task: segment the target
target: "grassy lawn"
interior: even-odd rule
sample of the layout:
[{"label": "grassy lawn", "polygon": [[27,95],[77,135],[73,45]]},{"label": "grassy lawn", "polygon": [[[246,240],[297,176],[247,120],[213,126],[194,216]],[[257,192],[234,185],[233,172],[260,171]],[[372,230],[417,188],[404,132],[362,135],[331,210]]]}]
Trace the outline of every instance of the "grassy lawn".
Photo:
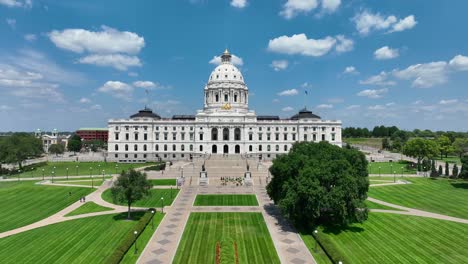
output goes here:
[{"label": "grassy lawn", "polygon": [[399,211],[401,210],[391,207],[390,207],[376,203],[366,200],[365,203],[366,204],[368,209],[376,209],[393,210]]},{"label": "grassy lawn", "polygon": [[343,142],[350,144],[355,144],[367,146],[372,147],[377,149],[381,149],[382,147],[382,138],[343,138]]},{"label": "grassy lawn", "polygon": [[368,170],[369,174],[379,174],[379,166],[380,168],[380,174],[392,174],[396,171],[395,175],[398,177],[402,174],[416,174],[416,169],[407,169],[405,166],[411,162],[405,161],[396,161],[394,162],[369,162],[368,166]]},{"label": "grassy lawn", "polygon": [[102,185],[103,181],[101,177],[100,179],[94,179],[93,181],[89,180],[79,181],[54,181],[54,183],[66,184],[75,185],[79,185],[91,187],[92,186],[96,187]]},{"label": "grassy lawn", "polygon": [[97,204],[93,202],[86,202],[86,203],[82,205],[73,211],[69,213],[66,215],[64,216],[72,216],[90,213],[106,211],[110,211],[114,209],[106,207]]},{"label": "grassy lawn", "polygon": [[220,249],[221,263],[236,263],[234,245],[237,245],[238,263],[266,263],[271,264],[280,262],[269,233],[261,213],[191,213],[182,237],[173,263],[215,263],[216,253],[216,244],[220,243]]},{"label": "grassy lawn", "polygon": [[301,233],[300,235],[305,244],[313,256],[317,264],[333,264],[326,254],[320,246],[321,245],[316,244],[314,237],[312,235],[308,235]]},{"label": "grassy lawn", "polygon": [[[162,202],[161,201],[161,197],[165,198],[163,199],[164,206],[171,205],[173,201],[177,195],[180,189],[172,188],[174,189],[151,189],[150,195],[134,203],[132,206],[139,207],[148,207],[146,208],[155,207],[161,207]],[[113,201],[112,194],[110,189],[103,192],[102,197],[105,201],[116,204],[126,206],[126,203],[114,203]],[[171,193],[172,190],[172,195]]]},{"label": "grassy lawn", "polygon": [[151,220],[148,224],[144,230],[140,235],[137,240],[137,254],[134,254],[135,250],[135,244],[130,248],[124,256],[120,263],[121,264],[132,264],[136,263],[137,260],[146,246],[159,225],[162,220],[164,216],[165,215],[159,212],[154,214],[154,229],[152,226]]},{"label": "grassy lawn", "polygon": [[258,202],[255,195],[248,194],[226,195],[220,195],[216,194],[212,195],[200,195],[200,194],[196,196],[194,206],[258,206]]},{"label": "grassy lawn", "polygon": [[58,212],[66,207],[79,200],[81,196],[85,196],[95,190],[88,188],[67,187],[38,185],[31,181],[24,182],[4,182],[0,183],[0,199],[1,203],[0,218],[0,232],[2,232],[30,224],[43,219]]},{"label": "grassy lawn", "polygon": [[[20,174],[20,177],[42,177],[42,170],[44,170],[44,174],[47,178],[52,175],[52,171],[55,171],[55,176],[67,176],[67,168],[69,168],[69,175],[77,176],[82,175],[90,176],[90,174],[95,175],[102,175],[103,170],[106,175],[119,173],[123,170],[126,170],[132,168],[137,168],[153,164],[155,163],[149,163],[129,164],[125,163],[105,162],[48,162],[47,165],[36,167],[33,166],[34,170],[25,171]],[[18,177],[18,174],[9,177]]]},{"label": "grassy lawn", "polygon": [[[464,224],[421,217],[378,213],[370,213],[367,221],[362,224],[356,224],[339,233],[334,230],[328,230],[318,229],[322,234],[327,236],[335,246],[343,255],[347,256],[351,263],[412,263],[468,263],[468,255],[464,246],[458,246],[467,244],[468,225]],[[308,239],[314,240],[310,235],[302,235]],[[314,246],[314,241],[308,244]],[[314,249],[309,246],[312,251]]]},{"label": "grassy lawn", "polygon": [[150,179],[149,181],[155,186],[176,186],[176,179]]},{"label": "grassy lawn", "polygon": [[128,233],[132,231],[137,222],[136,220],[125,220],[126,213],[118,215],[108,215],[91,217],[68,221],[43,227],[25,232],[5,238],[0,239],[0,258],[2,263],[108,263],[108,259],[117,248],[122,240]]},{"label": "grassy lawn", "polygon": [[399,205],[452,216],[468,219],[468,182],[459,180],[438,179],[434,180],[426,178],[407,178],[412,184],[389,186],[371,187],[367,196]]}]

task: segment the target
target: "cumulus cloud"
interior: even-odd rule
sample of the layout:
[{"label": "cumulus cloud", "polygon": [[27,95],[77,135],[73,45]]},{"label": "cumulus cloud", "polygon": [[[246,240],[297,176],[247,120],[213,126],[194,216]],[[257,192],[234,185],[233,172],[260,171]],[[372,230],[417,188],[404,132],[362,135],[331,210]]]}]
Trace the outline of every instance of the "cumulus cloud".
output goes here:
[{"label": "cumulus cloud", "polygon": [[355,67],[353,66],[350,66],[346,67],[344,71],[343,72],[343,73],[348,74],[359,74],[359,73]]},{"label": "cumulus cloud", "polygon": [[133,87],[125,83],[118,81],[107,81],[104,85],[98,88],[98,92],[105,93],[109,94],[114,97],[121,99],[129,100],[131,97],[133,91]]},{"label": "cumulus cloud", "polygon": [[443,100],[439,101],[439,104],[443,105],[447,105],[454,104],[458,102],[458,99],[449,99],[447,100]]},{"label": "cumulus cloud", "polygon": [[[231,59],[232,64],[236,65],[237,66],[243,66],[243,59],[233,54],[231,54],[232,58]],[[210,64],[219,65],[220,65],[222,61],[221,60],[221,56],[214,56],[212,60],[209,61]]]},{"label": "cumulus cloud", "polygon": [[461,55],[457,55],[451,60],[450,60],[449,64],[453,69],[461,71],[468,71],[468,57]]},{"label": "cumulus cloud", "polygon": [[135,81],[134,83],[133,81],[133,86],[135,87],[149,89],[156,88],[156,84],[154,82],[148,81]]},{"label": "cumulus cloud", "polygon": [[92,53],[106,54],[117,53],[137,54],[145,45],[144,37],[141,37],[135,33],[126,31],[119,31],[110,27],[102,26],[100,31],[91,31],[83,29],[66,29],[61,31],[57,30],[54,30],[48,34],[51,41],[59,48],[71,51],[77,53],[82,53],[86,51]]},{"label": "cumulus cloud", "polygon": [[286,19],[290,19],[293,18],[299,14],[307,14],[312,11],[318,8],[320,4],[322,12],[328,13],[332,13],[336,11],[339,7],[341,3],[341,0],[287,0],[279,14]]},{"label": "cumulus cloud", "polygon": [[279,96],[291,96],[296,95],[298,94],[298,90],[296,89],[288,89],[290,90],[285,90],[278,93]]},{"label": "cumulus cloud", "polygon": [[388,80],[389,74],[386,72],[382,71],[380,74],[372,76],[365,80],[361,80],[359,84],[370,85],[387,86],[391,86],[396,85],[396,82]]},{"label": "cumulus cloud", "polygon": [[273,60],[270,66],[276,71],[279,71],[284,70],[288,67],[289,63],[287,60]]},{"label": "cumulus cloud", "polygon": [[294,110],[295,109],[289,106],[286,107],[282,108],[282,111],[285,112],[289,112]]},{"label": "cumulus cloud", "polygon": [[407,68],[403,70],[394,70],[393,73],[394,76],[400,79],[407,80],[412,80],[412,87],[426,88],[433,87],[431,86],[442,84],[447,82],[448,78],[447,63],[443,61],[439,61],[437,62],[431,62],[429,63],[412,65]]},{"label": "cumulus cloud", "polygon": [[357,31],[362,35],[368,35],[371,31],[387,30],[389,33],[392,32],[402,31],[413,28],[417,23],[413,15],[408,16],[403,19],[398,19],[396,16],[392,15],[386,17],[378,13],[372,13],[367,10],[365,10],[360,13],[356,14],[352,19],[355,24]]},{"label": "cumulus cloud", "polygon": [[308,56],[313,56],[315,57],[322,56],[328,53],[334,48],[338,52],[344,52],[352,50],[353,46],[353,41],[344,37],[345,36],[339,35],[336,37],[327,36],[327,37],[320,39],[309,39],[304,33],[292,35],[291,37],[287,36],[281,36],[270,40],[268,46],[268,50],[273,52],[292,55],[297,54]]},{"label": "cumulus cloud", "polygon": [[237,8],[242,8],[246,7],[247,4],[247,0],[231,0],[230,5]]},{"label": "cumulus cloud", "polygon": [[321,105],[317,105],[316,108],[319,109],[329,109],[333,108],[333,105],[331,104],[319,104]]},{"label": "cumulus cloud", "polygon": [[79,59],[78,62],[82,64],[92,64],[98,66],[108,67],[112,67],[118,70],[125,71],[130,67],[141,67],[142,65],[138,57],[136,56],[132,56],[120,54],[93,54]]},{"label": "cumulus cloud", "polygon": [[382,60],[386,60],[396,58],[399,56],[399,52],[398,49],[393,49],[387,46],[383,46],[382,48],[377,49],[374,53],[374,55],[375,59]]},{"label": "cumulus cloud", "polygon": [[23,1],[17,0],[0,0],[0,5],[2,5],[13,8],[13,7],[17,7],[30,8],[32,7],[32,0],[27,0]]},{"label": "cumulus cloud", "polygon": [[382,98],[388,91],[387,87],[382,89],[368,89],[360,91],[357,95],[359,96],[366,97],[373,99],[375,99]]}]

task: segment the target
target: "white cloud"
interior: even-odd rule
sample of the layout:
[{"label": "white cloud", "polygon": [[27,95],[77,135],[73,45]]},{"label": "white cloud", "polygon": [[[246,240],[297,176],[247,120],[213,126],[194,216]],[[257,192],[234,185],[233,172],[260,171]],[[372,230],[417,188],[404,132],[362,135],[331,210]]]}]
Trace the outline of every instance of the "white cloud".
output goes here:
[{"label": "white cloud", "polygon": [[71,51],[77,53],[82,53],[86,51],[93,53],[105,54],[118,53],[137,54],[145,45],[144,37],[141,37],[135,33],[126,31],[120,31],[106,26],[102,26],[102,31],[90,31],[83,29],[66,29],[62,31],[54,30],[48,34],[51,41],[59,48]]},{"label": "white cloud", "polygon": [[31,8],[32,6],[32,1],[30,0],[21,1],[17,0],[0,0],[0,5],[3,5],[9,7],[16,7]]},{"label": "white cloud", "polygon": [[447,63],[443,61],[439,61],[437,62],[431,62],[429,63],[412,65],[407,68],[403,70],[394,70],[393,73],[394,76],[400,79],[407,80],[412,80],[412,87],[427,88],[447,82],[448,78]]},{"label": "white cloud", "polygon": [[287,36],[281,36],[270,40],[268,46],[268,50],[273,52],[292,55],[297,54],[308,56],[313,56],[315,57],[322,56],[328,53],[334,48],[335,48],[337,52],[345,52],[351,50],[353,47],[353,40],[347,39],[341,35],[334,37],[328,36],[322,39],[309,39],[304,33],[292,35],[291,37]]},{"label": "white cloud", "polygon": [[156,88],[156,84],[150,81],[137,81],[133,82],[133,84],[134,87],[150,89],[152,88]]},{"label": "white cloud", "polygon": [[282,111],[285,112],[289,112],[294,110],[295,109],[289,106],[286,107],[282,108]]},{"label": "white cloud", "polygon": [[371,98],[371,99],[375,99],[382,98],[384,94],[386,94],[388,91],[387,87],[382,89],[377,89],[379,90],[372,89],[368,89],[360,91],[357,95],[360,96]]},{"label": "white cloud", "polygon": [[317,105],[316,108],[319,109],[329,109],[333,108],[333,105],[331,104],[319,104],[321,105]]},{"label": "white cloud", "polygon": [[384,46],[381,48],[377,49],[374,53],[374,55],[375,59],[382,60],[384,60],[396,58],[399,56],[399,52],[398,49],[393,49],[388,47],[388,46]]},{"label": "white cloud", "polygon": [[86,104],[91,103],[91,100],[87,98],[84,97],[80,99],[79,102],[79,103]]},{"label": "white cloud", "polygon": [[376,105],[372,106],[369,106],[368,109],[371,110],[385,110],[386,108],[385,106],[381,105]]},{"label": "white cloud", "polygon": [[348,110],[356,109],[360,108],[360,105],[351,105],[345,108]]},{"label": "white cloud", "polygon": [[237,8],[242,8],[246,7],[247,4],[247,0],[231,0],[230,5]]},{"label": "white cloud", "polygon": [[6,22],[12,29],[15,29],[16,25],[16,20],[14,19],[8,18],[7,17]]},{"label": "white cloud", "polygon": [[451,60],[450,60],[449,64],[453,69],[461,71],[468,71],[468,57],[461,55],[457,55]]},{"label": "white cloud", "polygon": [[25,36],[24,34],[24,39],[31,42],[36,40],[37,38],[38,37],[34,34],[26,34]]},{"label": "white cloud", "polygon": [[388,106],[392,106],[396,104],[394,102],[390,102],[384,105]]},{"label": "white cloud", "polygon": [[270,66],[276,71],[279,71],[284,70],[288,67],[289,63],[287,60],[273,60]]},{"label": "white cloud", "polygon": [[118,81],[107,81],[104,85],[99,88],[98,87],[98,91],[103,93],[107,93],[117,98],[128,100],[130,99],[133,91],[133,87],[125,83]]},{"label": "white cloud", "polygon": [[458,99],[450,99],[446,100],[443,100],[439,101],[439,104],[444,105],[454,104],[458,102]]},{"label": "white cloud", "polygon": [[369,85],[388,86],[392,86],[397,84],[393,81],[388,80],[389,74],[383,71],[379,74],[374,76],[372,76],[365,80],[361,80],[360,83],[360,84]]},{"label": "white cloud", "polygon": [[318,8],[320,3],[322,12],[327,13],[332,13],[336,11],[341,4],[341,0],[287,0],[280,12],[281,16],[287,19],[291,19],[299,14],[307,14],[312,11]]},{"label": "white cloud", "polygon": [[298,94],[298,90],[296,89],[288,89],[290,90],[285,90],[280,92],[280,93],[277,94],[280,96],[291,96],[296,95]]},{"label": "white cloud", "polygon": [[98,66],[102,66],[106,67],[109,66],[114,68],[118,70],[125,71],[130,67],[141,67],[142,65],[138,57],[120,54],[93,54],[79,59],[78,62],[84,64],[92,64]]},{"label": "white cloud", "polygon": [[344,71],[343,72],[343,73],[348,74],[359,74],[359,73],[355,67],[353,66],[350,66],[346,67]]},{"label": "white cloud", "polygon": [[352,20],[355,24],[356,28],[361,35],[368,35],[371,31],[384,30],[389,30],[388,33],[393,32],[402,31],[413,28],[417,23],[413,15],[407,16],[406,18],[398,20],[396,16],[392,15],[385,17],[378,13],[374,14],[366,10],[355,15]]},{"label": "white cloud", "polygon": [[[233,54],[231,54],[232,58],[231,57],[231,62],[235,65],[239,66],[243,66],[243,59]],[[212,60],[209,61],[210,64],[218,65],[221,64],[221,57],[219,56],[214,56]]]},{"label": "white cloud", "polygon": [[322,8],[326,11],[331,12],[335,12],[337,10],[341,3],[341,0],[322,0]]},{"label": "white cloud", "polygon": [[398,32],[413,28],[417,23],[417,22],[414,17],[414,15],[410,15],[403,19],[401,19],[396,23],[392,26],[392,30],[389,31],[391,32]]}]

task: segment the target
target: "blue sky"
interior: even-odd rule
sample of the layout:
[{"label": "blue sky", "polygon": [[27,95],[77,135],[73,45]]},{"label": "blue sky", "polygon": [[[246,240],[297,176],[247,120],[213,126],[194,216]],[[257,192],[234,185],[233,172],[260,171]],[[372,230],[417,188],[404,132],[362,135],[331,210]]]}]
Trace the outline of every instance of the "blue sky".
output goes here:
[{"label": "blue sky", "polygon": [[468,2],[461,0],[446,1],[400,0],[385,1],[305,0],[224,0],[122,1],[0,0],[0,131],[31,131],[35,129],[73,131],[80,127],[105,127],[109,118],[125,118],[147,105],[166,118],[175,114],[192,114],[203,107],[203,89],[214,66],[213,58],[227,48],[238,57],[236,61],[250,90],[250,108],[263,115],[272,114],[289,117],[305,105],[325,119],[341,119],[344,126],[396,125],[405,129],[468,130],[468,49],[466,33]]}]

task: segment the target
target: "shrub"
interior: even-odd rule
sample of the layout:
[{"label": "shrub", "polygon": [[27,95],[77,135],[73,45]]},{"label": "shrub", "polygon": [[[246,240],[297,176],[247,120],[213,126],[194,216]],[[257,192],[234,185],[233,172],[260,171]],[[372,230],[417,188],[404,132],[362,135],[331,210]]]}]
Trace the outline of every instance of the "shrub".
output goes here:
[{"label": "shrub", "polygon": [[148,225],[154,215],[151,211],[157,209],[151,208],[149,208],[139,220],[137,224],[135,226],[133,230],[138,232],[136,237],[133,232],[130,233],[124,238],[119,246],[113,253],[109,259],[110,260],[106,263],[116,263],[114,264],[120,263],[120,262],[129,249],[130,249],[141,234]]},{"label": "shrub", "polygon": [[162,163],[155,165],[144,168],[145,171],[156,171],[165,170],[166,165],[165,163]]},{"label": "shrub", "polygon": [[340,261],[344,263],[350,263],[352,262],[348,260],[346,256],[341,253],[335,246],[333,242],[325,235],[319,232],[320,233],[315,234],[314,236],[319,245],[320,245],[325,253],[331,261],[333,263],[339,263],[339,260]]}]

